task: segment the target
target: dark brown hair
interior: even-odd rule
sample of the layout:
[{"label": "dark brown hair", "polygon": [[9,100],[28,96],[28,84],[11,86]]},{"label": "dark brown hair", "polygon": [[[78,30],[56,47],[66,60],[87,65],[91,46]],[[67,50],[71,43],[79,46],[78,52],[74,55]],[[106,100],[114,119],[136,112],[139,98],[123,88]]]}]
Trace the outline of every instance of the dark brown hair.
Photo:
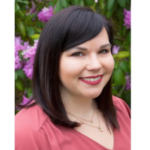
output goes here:
[{"label": "dark brown hair", "polygon": [[[69,120],[64,106],[62,100],[59,89],[61,82],[59,78],[59,66],[60,56],[62,52],[73,47],[83,43],[93,38],[98,35],[101,31],[103,27],[106,29],[109,38],[109,42],[113,45],[113,36],[112,27],[109,21],[108,21],[101,15],[92,11],[91,9],[87,7],[76,6],[72,6],[67,8],[60,11],[53,16],[51,18],[47,23],[44,28],[42,32],[39,40],[34,62],[32,83],[33,93],[33,99],[36,101],[27,107],[30,107],[36,104],[39,104],[47,115],[48,115],[53,123],[61,125],[72,128],[79,126],[81,125],[77,122],[73,122]],[[104,88],[102,92],[95,100],[97,103],[99,109],[103,113],[106,123],[114,128],[119,129],[119,125],[117,121],[116,112],[112,99],[111,86],[111,77],[110,79]]]}]

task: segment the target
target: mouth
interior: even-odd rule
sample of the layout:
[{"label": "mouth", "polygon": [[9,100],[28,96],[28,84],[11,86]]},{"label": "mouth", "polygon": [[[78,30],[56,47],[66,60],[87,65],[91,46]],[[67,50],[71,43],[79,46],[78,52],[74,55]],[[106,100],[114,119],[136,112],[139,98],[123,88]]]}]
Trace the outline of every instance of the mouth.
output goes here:
[{"label": "mouth", "polygon": [[85,83],[92,85],[95,85],[100,83],[102,79],[102,76],[104,75],[100,75],[96,76],[84,77],[82,77],[78,78]]}]

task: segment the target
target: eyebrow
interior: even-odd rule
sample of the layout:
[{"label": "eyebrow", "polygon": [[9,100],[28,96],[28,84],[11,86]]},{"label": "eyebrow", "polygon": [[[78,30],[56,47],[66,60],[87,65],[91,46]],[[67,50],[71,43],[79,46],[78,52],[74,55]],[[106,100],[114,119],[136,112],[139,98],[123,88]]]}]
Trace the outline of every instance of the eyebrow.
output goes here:
[{"label": "eyebrow", "polygon": [[[74,47],[71,49],[69,50],[71,50],[74,48],[75,49],[84,50],[82,51],[87,51],[89,49],[82,47],[80,47],[76,46],[78,47]],[[110,46],[108,47],[111,47],[111,44],[105,44],[101,46],[100,45],[100,49]]]}]

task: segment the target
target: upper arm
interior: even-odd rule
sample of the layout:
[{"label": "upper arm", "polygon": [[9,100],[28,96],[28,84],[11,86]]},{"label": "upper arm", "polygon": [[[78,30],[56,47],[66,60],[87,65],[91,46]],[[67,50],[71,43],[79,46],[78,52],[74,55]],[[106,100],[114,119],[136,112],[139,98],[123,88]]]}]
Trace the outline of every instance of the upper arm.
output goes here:
[{"label": "upper arm", "polygon": [[125,110],[131,119],[131,111],[129,107],[125,101],[121,99],[121,100],[123,104],[123,106]]},{"label": "upper arm", "polygon": [[113,96],[113,100],[115,105],[116,105],[117,109],[121,111],[121,112],[126,114],[126,117],[127,115],[130,119],[131,117],[131,111],[129,107],[125,101],[120,98],[119,98],[115,96]]},{"label": "upper arm", "polygon": [[40,150],[40,141],[39,137],[38,132],[34,131],[31,127],[23,125],[23,127],[21,124],[17,124],[15,127],[15,150]]}]

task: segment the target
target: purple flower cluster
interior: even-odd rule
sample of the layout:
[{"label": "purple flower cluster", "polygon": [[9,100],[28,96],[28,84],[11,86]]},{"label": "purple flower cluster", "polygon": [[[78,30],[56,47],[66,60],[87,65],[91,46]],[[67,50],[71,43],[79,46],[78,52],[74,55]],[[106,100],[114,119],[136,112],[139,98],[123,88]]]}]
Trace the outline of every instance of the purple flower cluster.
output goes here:
[{"label": "purple flower cluster", "polygon": [[19,51],[26,49],[27,45],[28,47],[28,42],[24,42],[23,44],[23,40],[22,42],[21,37],[15,37],[15,70],[22,68],[22,64],[21,59],[19,55]]},{"label": "purple flower cluster", "polygon": [[[35,40],[34,45],[32,46],[29,45],[28,42],[23,42],[20,37],[15,37],[15,70],[20,69],[22,68],[26,75],[29,79],[32,79],[33,69],[34,58],[38,42],[38,40]],[[19,51],[22,51],[21,55],[23,56],[23,60],[22,61],[19,55]]]},{"label": "purple flower cluster", "polygon": [[95,0],[95,3],[98,3],[98,0]]},{"label": "purple flower cluster", "polygon": [[43,22],[46,23],[53,15],[53,8],[51,6],[48,8],[44,7],[41,12],[38,13],[38,19]]},{"label": "purple flower cluster", "polygon": [[131,87],[131,77],[128,75],[126,75],[126,90],[129,90]]},{"label": "purple flower cluster", "polygon": [[131,27],[131,11],[129,11],[125,9],[124,8],[124,13],[123,11],[124,17],[124,27],[125,25],[127,29],[130,29]]},{"label": "purple flower cluster", "polygon": [[25,96],[23,96],[23,99],[21,105],[25,105],[28,101],[29,103],[29,99]]},{"label": "purple flower cluster", "polygon": [[28,59],[28,60],[23,68],[24,71],[26,75],[29,79],[32,79],[33,69],[34,58],[37,46],[38,42],[38,40],[35,40],[35,42],[33,46],[28,46],[26,50],[24,50],[23,55],[24,59]]},{"label": "purple flower cluster", "polygon": [[112,53],[114,54],[118,54],[120,47],[115,45],[114,45],[112,49]]}]

